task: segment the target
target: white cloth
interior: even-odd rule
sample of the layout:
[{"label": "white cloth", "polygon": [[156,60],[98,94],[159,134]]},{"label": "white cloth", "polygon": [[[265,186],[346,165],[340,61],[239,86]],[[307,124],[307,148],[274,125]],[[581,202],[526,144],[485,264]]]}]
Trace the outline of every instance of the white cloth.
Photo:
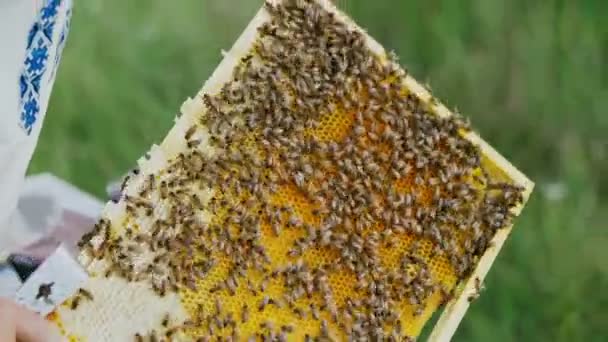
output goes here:
[{"label": "white cloth", "polygon": [[27,243],[20,231],[20,224],[15,212],[25,173],[38,139],[46,111],[57,68],[69,28],[72,0],[0,0],[0,254],[11,248]]}]

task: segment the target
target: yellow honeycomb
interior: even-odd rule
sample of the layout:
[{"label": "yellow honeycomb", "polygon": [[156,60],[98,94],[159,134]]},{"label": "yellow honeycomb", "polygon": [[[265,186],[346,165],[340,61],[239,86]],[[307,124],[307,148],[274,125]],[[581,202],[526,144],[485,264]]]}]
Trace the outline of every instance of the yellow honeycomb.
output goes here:
[{"label": "yellow honeycomb", "polygon": [[354,114],[346,109],[334,100],[334,104],[337,108],[333,111],[329,111],[319,118],[319,126],[313,129],[310,129],[307,133],[315,137],[321,141],[340,141],[346,136],[351,128],[354,121]]},{"label": "yellow honeycomb", "polygon": [[[266,321],[272,322],[275,328],[291,324],[297,328],[288,336],[294,340],[302,340],[306,335],[317,336],[320,328],[318,320],[312,318],[309,312],[310,304],[320,305],[319,295],[298,300],[296,305],[306,310],[306,317],[302,318],[286,306],[279,308],[270,304],[261,312],[257,307],[264,297],[280,298],[286,288],[277,280],[268,282],[266,292],[255,295],[248,290],[246,284],[241,281],[234,296],[224,291],[211,294],[209,289],[226,278],[230,260],[217,254],[218,265],[204,278],[198,281],[196,292],[187,290],[180,293],[184,305],[193,317],[199,316],[201,308],[206,313],[215,313],[215,301],[221,301],[223,313],[232,313],[239,323],[243,306],[247,305],[250,312],[248,323],[240,324],[238,328],[241,337],[254,335],[261,331],[260,326]],[[275,269],[295,260],[287,255],[295,240],[305,235],[303,230],[290,228],[283,222],[280,236],[276,236],[268,224],[263,225],[262,240],[272,262],[270,268]],[[353,116],[337,103],[335,111],[324,113],[319,121],[319,126],[307,132],[324,141],[337,141],[345,137],[352,128]],[[458,279],[449,261],[444,255],[430,256],[434,244],[427,239],[422,239],[418,248],[418,253],[427,263],[433,279],[444,286],[447,291],[455,288]],[[279,189],[272,197],[272,204],[290,207],[303,222],[314,226],[320,219],[313,214],[314,205],[294,186],[286,186]],[[438,308],[442,301],[442,295],[436,292],[428,298],[423,312],[414,316],[415,308],[404,300],[400,305],[404,333],[410,336],[418,336],[424,324]],[[356,279],[354,272],[341,271],[332,273],[328,278],[337,305],[341,306],[349,299],[362,298],[362,292],[355,289]],[[391,269],[397,266],[400,256],[409,249],[415,239],[411,233],[393,234],[389,246],[383,245],[378,251],[385,267]],[[302,257],[306,264],[315,266],[331,264],[337,257],[336,252],[327,248],[314,248],[306,250]],[[504,172],[494,165],[489,158],[483,157],[482,164],[493,180],[509,180]],[[412,172],[411,176],[399,180],[393,186],[400,191],[411,191],[415,186],[413,180],[416,173]],[[320,312],[321,318],[327,319],[336,337],[346,338],[338,334],[340,330],[332,323],[328,312],[324,310]],[[421,201],[428,205],[432,196],[431,189],[420,187],[416,190],[424,195]],[[262,281],[262,275],[258,272],[249,272],[248,277],[257,285]],[[208,329],[200,328],[189,330],[191,336],[199,336],[208,334]],[[377,226],[369,231],[383,231],[383,226]],[[252,148],[256,148],[253,140],[249,140]],[[221,336],[230,336],[229,329]],[[374,147],[382,149],[381,143]],[[370,141],[370,149],[374,145]]]}]

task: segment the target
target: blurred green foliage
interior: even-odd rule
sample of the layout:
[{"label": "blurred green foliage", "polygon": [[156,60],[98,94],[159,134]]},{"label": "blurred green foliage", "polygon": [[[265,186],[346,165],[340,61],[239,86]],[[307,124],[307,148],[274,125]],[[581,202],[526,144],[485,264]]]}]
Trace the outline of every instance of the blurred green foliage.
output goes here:
[{"label": "blurred green foliage", "polygon": [[[598,341],[608,339],[608,88],[608,2],[555,0],[428,0],[339,0],[339,5],[384,46],[397,52],[403,63],[418,80],[429,81],[438,97],[470,118],[483,137],[537,183],[537,188],[486,281],[487,291],[471,306],[454,339],[458,341]],[[30,173],[49,171],[101,197],[106,183],[129,169],[152,143],[159,143],[171,126],[180,104],[199,89],[221,59],[220,49],[228,49],[262,2],[258,1],[216,0],[149,1],[92,0],[76,2],[71,31],[38,148],[30,168]]]}]

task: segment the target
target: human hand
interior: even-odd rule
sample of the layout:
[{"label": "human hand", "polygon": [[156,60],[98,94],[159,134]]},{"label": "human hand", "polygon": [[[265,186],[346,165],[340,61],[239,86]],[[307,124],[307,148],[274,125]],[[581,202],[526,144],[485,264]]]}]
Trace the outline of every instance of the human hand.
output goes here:
[{"label": "human hand", "polygon": [[0,298],[0,342],[39,342],[60,341],[61,337],[55,328],[49,324],[46,320],[37,314],[32,312],[8,299],[4,298]]}]

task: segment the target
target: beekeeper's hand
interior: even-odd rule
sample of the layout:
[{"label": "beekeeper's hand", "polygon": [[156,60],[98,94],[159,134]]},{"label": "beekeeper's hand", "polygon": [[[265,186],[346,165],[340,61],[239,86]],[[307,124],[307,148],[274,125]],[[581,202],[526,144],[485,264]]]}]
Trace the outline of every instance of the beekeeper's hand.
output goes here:
[{"label": "beekeeper's hand", "polygon": [[61,337],[55,328],[48,323],[45,319],[8,299],[0,298],[0,342],[34,342],[61,341]]}]

